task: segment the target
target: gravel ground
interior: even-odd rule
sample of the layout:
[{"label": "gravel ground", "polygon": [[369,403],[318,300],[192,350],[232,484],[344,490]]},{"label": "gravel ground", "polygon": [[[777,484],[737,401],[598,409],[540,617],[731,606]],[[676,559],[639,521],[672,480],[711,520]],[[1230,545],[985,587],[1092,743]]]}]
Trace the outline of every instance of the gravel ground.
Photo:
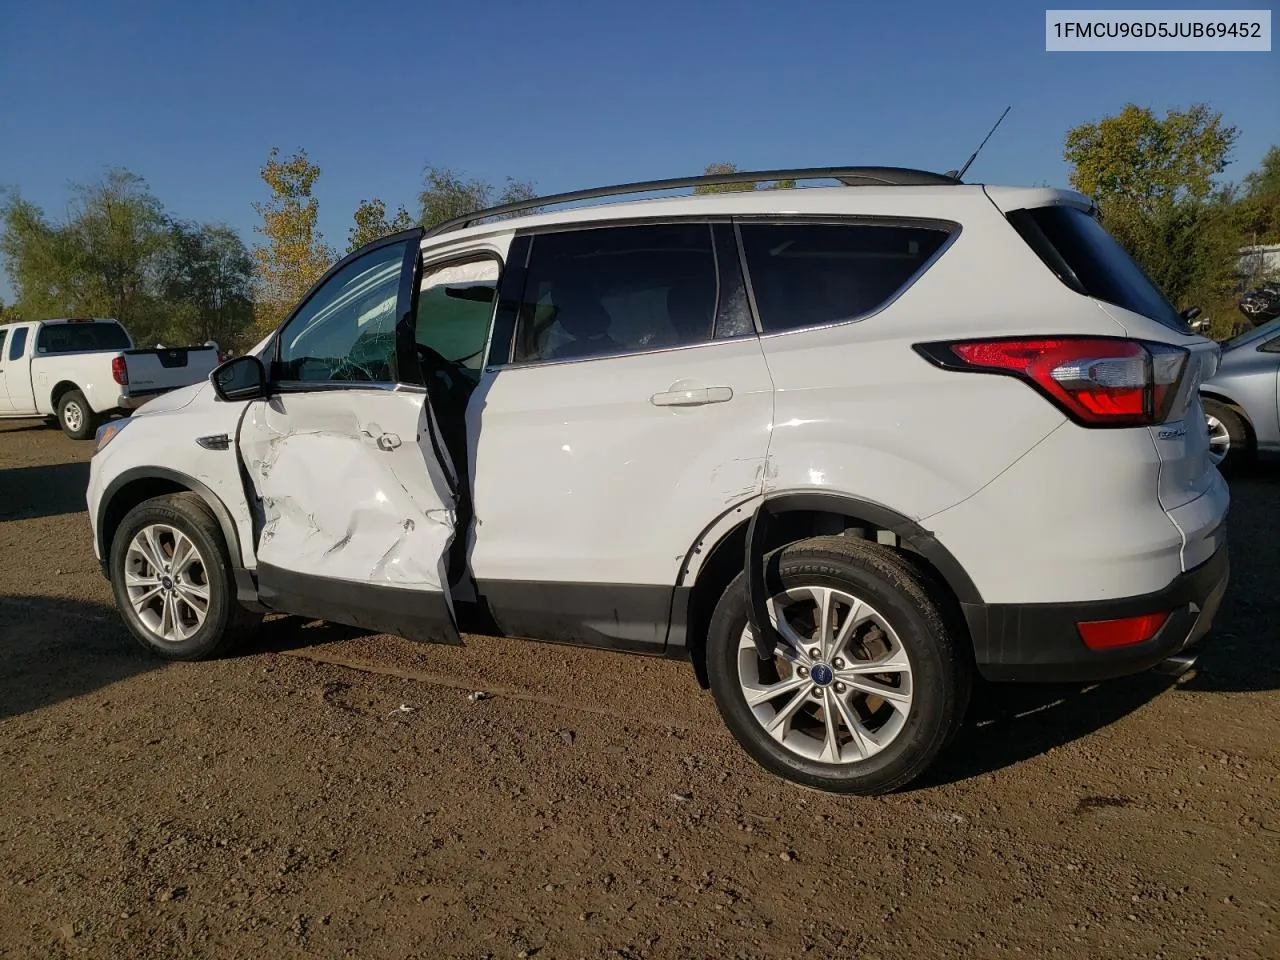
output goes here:
[{"label": "gravel ground", "polygon": [[1196,669],[1176,682],[1150,674],[1090,687],[984,687],[948,759],[918,788],[880,799],[838,798],[790,787],[757,769],[735,745],[685,664],[483,637],[453,649],[276,618],[236,655],[212,663],[167,665],[149,657],[126,635],[92,554],[84,502],[89,448],[37,423],[0,423],[0,957],[598,957],[991,956],[1275,958],[1280,955],[1280,724],[1279,471],[1233,479],[1233,586]]}]

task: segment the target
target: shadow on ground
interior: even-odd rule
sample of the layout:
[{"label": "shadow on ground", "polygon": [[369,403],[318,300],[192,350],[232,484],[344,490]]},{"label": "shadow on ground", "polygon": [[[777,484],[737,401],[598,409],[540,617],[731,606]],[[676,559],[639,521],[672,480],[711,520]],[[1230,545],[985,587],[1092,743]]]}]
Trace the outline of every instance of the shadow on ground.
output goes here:
[{"label": "shadow on ground", "polygon": [[0,596],[0,719],[12,717],[91,692],[163,665],[163,661],[149,655],[131,638],[114,609],[92,602],[40,596]]},{"label": "shadow on ground", "polygon": [[[1211,632],[1198,644],[1195,670],[1176,683],[1177,689],[1215,693],[1263,692],[1280,688],[1280,470],[1257,468],[1231,477],[1232,504],[1228,522],[1232,580]],[[982,775],[1039,755],[1110,725],[1158,696],[1172,693],[1174,679],[1149,672],[1096,684],[1048,685],[978,684],[965,727],[945,755],[916,787],[925,787]]]},{"label": "shadow on ground", "polygon": [[53,421],[37,420],[16,420],[5,424],[0,430],[4,433],[20,433],[44,430],[51,430],[58,429],[57,423]]},{"label": "shadow on ground", "polygon": [[368,630],[325,621],[312,620],[307,618],[274,614],[268,616],[246,643],[237,648],[238,653],[249,655],[265,652],[281,653],[372,635]]},{"label": "shadow on ground", "polygon": [[89,474],[89,462],[83,461],[45,465],[16,467],[0,469],[0,521],[9,521],[58,516],[83,512],[87,509],[86,498]]}]

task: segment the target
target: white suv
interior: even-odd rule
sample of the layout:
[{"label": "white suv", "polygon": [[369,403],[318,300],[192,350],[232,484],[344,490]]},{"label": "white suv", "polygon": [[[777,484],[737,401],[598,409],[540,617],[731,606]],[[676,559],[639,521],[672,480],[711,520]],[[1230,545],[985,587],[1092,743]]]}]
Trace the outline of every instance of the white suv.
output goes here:
[{"label": "white suv", "polygon": [[[970,185],[948,176],[893,168],[839,168],[690,178],[563,194],[385,238],[335,264],[273,335],[199,385],[170,394],[99,431],[88,494],[96,550],[130,631],[148,648],[173,660],[213,656],[252,611],[283,611],[431,641],[460,642],[460,632],[508,635],[689,659],[740,744],[765,768],[805,786],[874,794],[905,785],[928,767],[961,724],[974,679],[1080,681],[1190,663],[1186,649],[1207,631],[1227,583],[1227,486],[1211,462],[1197,384],[1214,373],[1218,348],[1190,328],[1094,218],[1088,198],[1067,191]],[[842,186],[731,192],[540,210],[553,204],[692,185],[782,178],[837,179]]]}]

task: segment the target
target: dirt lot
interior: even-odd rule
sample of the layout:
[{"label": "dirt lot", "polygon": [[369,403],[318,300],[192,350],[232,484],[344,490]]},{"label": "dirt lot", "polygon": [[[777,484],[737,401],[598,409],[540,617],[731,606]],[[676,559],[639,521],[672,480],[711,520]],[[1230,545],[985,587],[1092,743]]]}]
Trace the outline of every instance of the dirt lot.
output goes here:
[{"label": "dirt lot", "polygon": [[1233,587],[1196,671],[1175,682],[1149,675],[1089,688],[984,688],[951,757],[922,787],[884,799],[841,799],[789,787],[759,770],[738,750],[684,664],[479,637],[457,650],[276,619],[238,655],[215,663],[163,665],[136,648],[121,625],[92,555],[84,498],[90,449],[38,424],[0,426],[0,957],[796,957],[1024,956],[1274,958],[1280,955],[1280,590],[1280,473],[1259,473],[1233,481]]}]

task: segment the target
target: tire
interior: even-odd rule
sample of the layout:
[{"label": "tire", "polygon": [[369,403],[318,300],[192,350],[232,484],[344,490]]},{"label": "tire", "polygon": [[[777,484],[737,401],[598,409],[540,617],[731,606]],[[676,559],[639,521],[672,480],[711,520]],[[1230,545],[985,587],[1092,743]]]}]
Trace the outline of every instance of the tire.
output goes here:
[{"label": "tire", "polygon": [[[214,515],[199,496],[185,492],[150,499],[133,508],[121,521],[109,548],[109,570],[115,601],[133,637],[147,650],[164,659],[189,661],[210,659],[226,652],[252,621],[252,615],[237,602],[227,546]],[[170,560],[183,545],[183,539],[196,550],[196,562],[162,568],[153,576],[148,558],[158,546],[162,560]],[[143,591],[152,585],[131,587],[127,580],[152,580],[158,590],[140,611],[134,602],[145,598]],[[200,590],[208,593],[203,619],[198,616]],[[174,613],[166,619],[166,602]]]},{"label": "tire", "polygon": [[59,399],[57,406],[58,422],[65,434],[73,439],[84,440],[94,438],[99,420],[80,390],[70,390]]},{"label": "tire", "polygon": [[[707,669],[715,702],[729,730],[747,753],[767,770],[798,785],[834,793],[876,795],[891,792],[921,776],[958,732],[967,709],[974,675],[971,655],[961,633],[948,623],[945,604],[933,579],[895,550],[856,537],[816,537],[780,549],[769,556],[766,571],[767,590],[775,600],[788,591],[833,590],[857,600],[875,616],[854,626],[845,658],[804,656],[802,662],[760,661],[749,635],[745,574],[740,573],[728,587],[714,610],[707,641]],[[744,680],[762,692],[774,679],[816,690],[823,700],[804,698],[791,720],[782,721],[782,740],[766,731],[766,725],[797,702],[791,689],[773,699],[749,705]],[[887,664],[875,688],[910,702],[899,705],[851,686],[869,681],[867,662]],[[837,699],[848,709],[836,726],[834,755],[830,725],[815,716],[819,703],[835,717],[840,711]],[[852,716],[861,728],[861,736],[854,735],[845,718]],[[793,633],[806,636],[805,624],[792,625]],[[805,617],[803,601],[788,609]]]},{"label": "tire", "polygon": [[1247,459],[1250,453],[1249,433],[1243,417],[1232,408],[1218,401],[1206,398],[1202,401],[1210,438],[1210,458],[1221,471],[1228,471]]}]

